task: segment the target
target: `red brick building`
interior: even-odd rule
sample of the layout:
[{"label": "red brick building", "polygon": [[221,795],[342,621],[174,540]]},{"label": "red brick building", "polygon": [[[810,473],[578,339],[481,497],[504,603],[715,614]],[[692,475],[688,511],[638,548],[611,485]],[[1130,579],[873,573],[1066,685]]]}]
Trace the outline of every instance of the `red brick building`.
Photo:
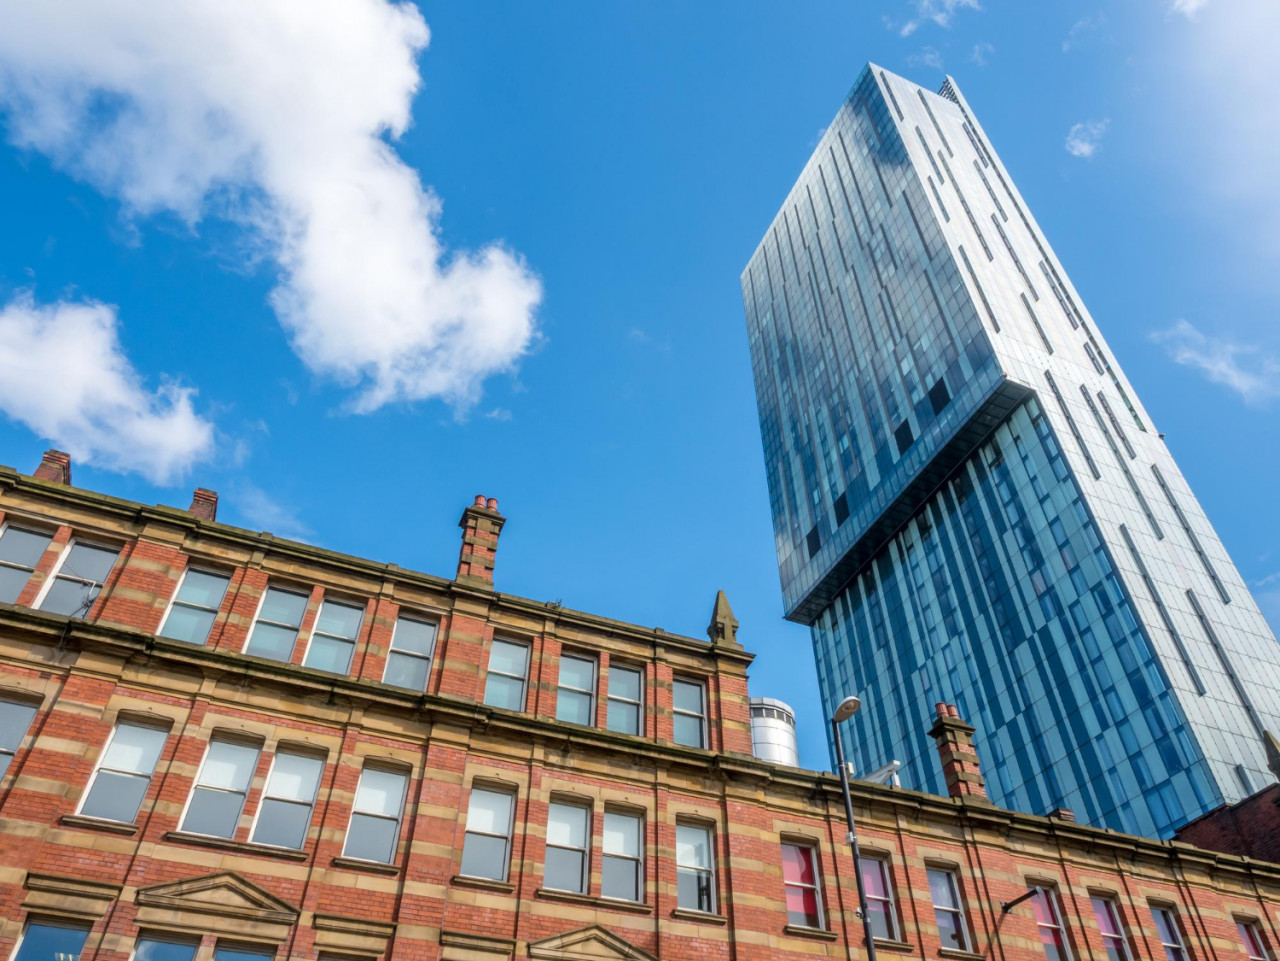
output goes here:
[{"label": "red brick building", "polygon": [[[865,955],[838,783],[832,775],[767,764],[752,756],[745,652],[726,604],[718,604],[705,641],[495,592],[492,574],[504,518],[482,497],[462,513],[462,549],[454,578],[431,576],[216,523],[216,494],[198,490],[188,510],[145,506],[73,488],[67,458],[51,451],[32,477],[0,467],[0,953],[20,961],[239,961],[271,957],[344,961],[500,961],[504,959],[754,959],[859,958]],[[1002,810],[987,801],[967,725],[941,704],[933,731],[953,796],[939,797],[855,782],[854,798],[878,950],[886,958],[1023,961],[1273,961],[1280,938],[1280,865],[1080,826],[1065,812],[1048,819]]]}]

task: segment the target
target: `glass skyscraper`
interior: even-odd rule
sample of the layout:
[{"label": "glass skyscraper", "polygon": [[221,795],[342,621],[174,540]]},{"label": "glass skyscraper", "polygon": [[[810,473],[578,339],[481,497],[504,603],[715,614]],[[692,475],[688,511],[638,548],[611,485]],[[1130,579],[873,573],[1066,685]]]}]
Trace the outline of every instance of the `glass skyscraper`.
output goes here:
[{"label": "glass skyscraper", "polygon": [[864,772],[898,758],[904,787],[943,792],[926,732],[936,701],[954,702],[973,725],[989,793],[1002,806],[1042,813],[1066,806],[1082,821],[1162,838],[1188,819],[1267,785],[1262,731],[1280,731],[1280,647],[1142,405],[953,80],[934,93],[869,64],[827,130],[741,276],[786,616],[810,625],[825,712],[851,692],[864,700],[847,733],[854,765]]}]

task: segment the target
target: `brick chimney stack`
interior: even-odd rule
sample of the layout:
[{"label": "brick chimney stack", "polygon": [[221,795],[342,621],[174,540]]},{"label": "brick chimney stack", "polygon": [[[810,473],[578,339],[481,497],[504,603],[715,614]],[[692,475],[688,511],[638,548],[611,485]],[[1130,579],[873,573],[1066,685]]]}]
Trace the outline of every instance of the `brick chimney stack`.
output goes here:
[{"label": "brick chimney stack", "polygon": [[71,485],[71,460],[69,454],[55,449],[49,449],[43,455],[41,461],[32,476],[39,479],[67,485]]},{"label": "brick chimney stack", "polygon": [[928,733],[936,742],[949,795],[953,797],[970,797],[988,800],[983,777],[980,773],[978,758],[971,739],[976,729],[959,718],[955,705],[938,702],[935,708],[937,720]]},{"label": "brick chimney stack", "polygon": [[474,503],[464,510],[459,525],[463,532],[456,579],[459,583],[492,589],[498,539],[506,519],[498,512],[497,498],[476,495]]},{"label": "brick chimney stack", "polygon": [[193,492],[191,504],[188,510],[197,517],[209,521],[216,521],[218,502],[218,495],[216,491],[197,487]]}]

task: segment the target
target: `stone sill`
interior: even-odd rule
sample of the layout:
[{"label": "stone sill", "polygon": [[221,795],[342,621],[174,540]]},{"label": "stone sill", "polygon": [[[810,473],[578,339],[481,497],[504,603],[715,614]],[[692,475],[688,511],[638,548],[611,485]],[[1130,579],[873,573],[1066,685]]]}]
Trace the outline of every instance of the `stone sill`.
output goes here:
[{"label": "stone sill", "polygon": [[890,939],[875,938],[874,942],[877,950],[885,950],[893,952],[914,952],[914,945],[908,942]]},{"label": "stone sill", "polygon": [[643,902],[633,902],[620,899],[594,896],[543,888],[535,890],[535,897],[545,900],[559,901],[607,910],[614,910],[644,914],[653,914],[653,907]]},{"label": "stone sill", "polygon": [[938,953],[941,958],[954,959],[957,961],[983,961],[985,955],[971,951],[959,949],[942,947],[938,949]]},{"label": "stone sill", "polygon": [[272,857],[295,861],[309,861],[309,855],[304,851],[282,848],[250,842],[244,842],[180,831],[171,831],[163,835],[162,840],[172,842],[197,845],[242,853],[247,855]]},{"label": "stone sill", "polygon": [[832,931],[800,925],[793,925],[787,924],[783,930],[787,935],[834,942],[838,939],[838,935]]},{"label": "stone sill", "polygon": [[457,886],[474,888],[493,892],[509,894],[515,892],[515,885],[507,882],[497,881],[492,879],[473,877],[462,875],[457,875],[451,878],[451,883]]},{"label": "stone sill", "polygon": [[396,876],[401,872],[398,865],[342,856],[336,856],[331,861],[331,867],[362,871],[390,876]]},{"label": "stone sill", "polygon": [[728,920],[726,916],[694,910],[677,908],[671,911],[671,917],[675,919],[722,926],[727,924]]},{"label": "stone sill", "polygon": [[138,834],[139,828],[135,823],[127,823],[81,815],[64,815],[59,820],[59,824],[69,827],[97,830],[124,836],[132,836]]}]

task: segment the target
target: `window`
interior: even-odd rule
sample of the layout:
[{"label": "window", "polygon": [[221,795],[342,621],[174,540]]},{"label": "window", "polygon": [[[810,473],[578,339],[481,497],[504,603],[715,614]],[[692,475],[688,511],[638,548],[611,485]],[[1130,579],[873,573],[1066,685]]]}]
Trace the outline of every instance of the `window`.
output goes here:
[{"label": "window", "polygon": [[607,711],[606,726],[611,731],[636,735],[641,734],[642,706],[642,673],[639,669],[620,666],[615,666],[611,664],[608,671]]},{"label": "window", "polygon": [[815,849],[811,846],[789,843],[782,843],[782,858],[785,895],[789,924],[811,928],[823,928],[823,924]]},{"label": "window", "polygon": [[1186,955],[1178,925],[1176,913],[1172,908],[1160,907],[1152,907],[1153,918],[1165,953],[1166,961],[1185,961]]},{"label": "window", "polygon": [[1059,910],[1053,890],[1042,887],[1036,887],[1031,902],[1041,941],[1048,961],[1065,961],[1069,957]]},{"label": "window", "polygon": [[138,939],[132,961],[193,961],[200,942],[163,939],[152,936],[143,936]]},{"label": "window", "polygon": [[1237,920],[1237,928],[1245,947],[1246,953],[1250,961],[1269,961],[1257,923],[1253,921]]},{"label": "window", "polygon": [[603,832],[602,892],[603,897],[631,901],[641,901],[643,888],[643,865],[641,853],[643,844],[643,822],[640,816],[625,813],[606,811],[604,815]]},{"label": "window", "polygon": [[128,823],[135,821],[169,731],[158,727],[119,721],[113,731],[95,769],[79,813],[86,816]]},{"label": "window", "polygon": [[347,674],[350,670],[353,654],[363,615],[363,608],[326,599],[322,604],[304,661],[304,666],[339,674]]},{"label": "window", "polygon": [[557,720],[590,726],[594,725],[595,685],[596,664],[593,659],[569,655],[563,655],[560,661],[556,714]]},{"label": "window", "polygon": [[34,572],[36,566],[51,541],[50,535],[7,526],[0,535],[0,603],[14,603]]},{"label": "window", "polygon": [[544,887],[577,893],[585,893],[588,873],[588,843],[590,832],[590,807],[578,804],[552,802],[548,809],[544,879]]},{"label": "window", "polygon": [[1108,961],[1130,961],[1124,934],[1120,923],[1118,911],[1114,902],[1111,898],[1100,896],[1092,896],[1091,901],[1095,916],[1107,953]]},{"label": "window", "polygon": [[390,864],[394,857],[408,780],[406,773],[367,767],[362,772],[356,793],[343,853],[347,857]]},{"label": "window", "polygon": [[259,750],[257,746],[226,740],[215,739],[211,741],[194,786],[181,827],[183,831],[211,836],[230,838],[234,836],[247,791],[258,761]]},{"label": "window", "polygon": [[6,774],[38,708],[36,704],[9,700],[0,700],[0,779]]},{"label": "window", "polygon": [[936,922],[938,928],[941,947],[964,951],[968,950],[968,938],[956,875],[954,871],[938,868],[927,868],[927,874]]},{"label": "window", "polygon": [[308,595],[275,587],[269,587],[264,596],[244,653],[286,662],[292,658],[294,646],[308,600]]},{"label": "window", "polygon": [[250,840],[257,843],[299,850],[303,846],[309,826],[320,777],[325,763],[322,758],[311,755],[286,752],[277,752],[263,794]]},{"label": "window", "polygon": [[39,606],[40,610],[81,618],[85,617],[99,593],[118,555],[118,549],[100,547],[82,543],[73,543],[66,552]]},{"label": "window", "polygon": [[13,961],[78,961],[89,932],[89,926],[70,924],[30,921],[23,932],[18,948],[13,957]]},{"label": "window", "polygon": [[706,747],[705,687],[704,683],[679,679],[675,679],[673,683],[674,731],[674,741],[678,744],[700,748]]},{"label": "window", "polygon": [[715,910],[712,850],[712,834],[710,828],[689,824],[677,824],[676,831],[677,887],[678,907],[712,914]]},{"label": "window", "polygon": [[486,705],[496,706],[516,711],[525,710],[525,685],[527,674],[529,647],[523,644],[495,639],[491,648],[484,700]]},{"label": "window", "polygon": [[397,618],[387,659],[383,683],[418,691],[425,691],[435,646],[437,629],[435,623],[403,616]]},{"label": "window", "polygon": [[185,573],[160,632],[162,636],[202,645],[206,642],[224,597],[229,581],[228,575],[188,569]]},{"label": "window", "polygon": [[896,914],[894,908],[891,883],[887,864],[883,859],[865,856],[860,857],[861,874],[868,907],[869,921],[873,937],[889,940],[897,940]]},{"label": "window", "polygon": [[473,787],[470,797],[461,868],[461,875],[505,881],[507,876],[514,796],[510,793]]},{"label": "window", "polygon": [[218,943],[214,953],[214,961],[271,961],[275,956],[274,952],[260,948],[234,946]]}]

